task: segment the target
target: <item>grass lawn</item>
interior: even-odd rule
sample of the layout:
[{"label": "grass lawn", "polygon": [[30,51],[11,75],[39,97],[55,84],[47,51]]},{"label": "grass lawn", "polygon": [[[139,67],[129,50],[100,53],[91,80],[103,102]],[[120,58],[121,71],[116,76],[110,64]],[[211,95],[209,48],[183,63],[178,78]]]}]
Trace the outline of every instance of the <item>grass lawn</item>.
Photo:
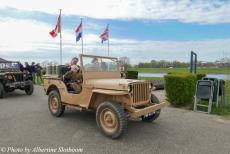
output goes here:
[{"label": "grass lawn", "polygon": [[[128,70],[133,71],[135,71],[147,73],[166,73],[173,72],[182,73],[189,72],[189,68],[131,68]],[[230,72],[230,68],[198,68],[197,71],[197,73],[212,74],[229,74]]]},{"label": "grass lawn", "polygon": [[225,91],[226,97],[227,106],[226,107],[222,106],[221,106],[217,108],[214,104],[212,107],[212,114],[223,115],[230,115],[230,80],[226,80],[225,83],[225,87],[226,93]]}]

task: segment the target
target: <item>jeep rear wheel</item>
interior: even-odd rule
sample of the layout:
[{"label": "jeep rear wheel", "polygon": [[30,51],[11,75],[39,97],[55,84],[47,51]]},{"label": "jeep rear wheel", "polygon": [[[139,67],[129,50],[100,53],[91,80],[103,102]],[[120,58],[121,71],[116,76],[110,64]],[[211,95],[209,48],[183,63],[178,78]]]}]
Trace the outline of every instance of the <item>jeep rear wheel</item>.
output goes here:
[{"label": "jeep rear wheel", "polygon": [[63,114],[65,110],[65,106],[62,104],[59,93],[55,90],[52,90],[49,94],[48,102],[48,106],[50,111],[53,116],[59,117]]},{"label": "jeep rear wheel", "polygon": [[4,87],[2,83],[0,83],[0,98],[4,98],[5,96],[5,91]]},{"label": "jeep rear wheel", "polygon": [[[157,110],[155,112],[151,113],[149,113],[141,117],[142,119],[142,121],[147,122],[152,122],[158,118],[160,114],[161,110],[161,109]],[[154,95],[152,93],[151,98],[151,103],[155,104],[159,104],[160,102],[158,98]]]},{"label": "jeep rear wheel", "polygon": [[125,115],[124,110],[118,103],[114,102],[104,102],[98,106],[96,113],[96,121],[98,126],[103,134],[114,139],[119,137],[124,131],[127,126],[127,119]]},{"label": "jeep rear wheel", "polygon": [[29,80],[28,82],[27,80],[28,84],[25,88],[25,91],[27,95],[32,95],[34,90],[33,82]]}]

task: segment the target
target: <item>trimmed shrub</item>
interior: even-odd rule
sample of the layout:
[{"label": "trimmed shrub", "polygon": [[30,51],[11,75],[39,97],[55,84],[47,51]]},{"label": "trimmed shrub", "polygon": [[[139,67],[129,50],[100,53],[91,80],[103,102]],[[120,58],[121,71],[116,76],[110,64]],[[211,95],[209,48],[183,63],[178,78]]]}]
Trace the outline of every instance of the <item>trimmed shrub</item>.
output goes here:
[{"label": "trimmed shrub", "polygon": [[198,74],[200,73],[196,74],[197,80],[201,80],[202,78],[206,76],[206,74]]},{"label": "trimmed shrub", "polygon": [[[201,80],[202,78],[206,76],[206,74],[198,73],[193,75],[196,75],[197,80]],[[180,72],[169,72],[168,75],[172,75],[170,74],[177,75],[175,74],[180,75],[181,75],[181,73]],[[184,73],[182,73],[184,75],[190,75],[193,73],[186,72]]]},{"label": "trimmed shrub", "polygon": [[165,81],[165,87],[167,100],[173,105],[176,106],[181,106],[192,105],[194,100],[195,88],[196,86],[197,76],[193,74],[177,74],[179,73],[174,74],[170,73],[172,74],[169,74],[164,77]]},{"label": "trimmed shrub", "polygon": [[127,71],[126,76],[127,79],[138,79],[138,71]]}]

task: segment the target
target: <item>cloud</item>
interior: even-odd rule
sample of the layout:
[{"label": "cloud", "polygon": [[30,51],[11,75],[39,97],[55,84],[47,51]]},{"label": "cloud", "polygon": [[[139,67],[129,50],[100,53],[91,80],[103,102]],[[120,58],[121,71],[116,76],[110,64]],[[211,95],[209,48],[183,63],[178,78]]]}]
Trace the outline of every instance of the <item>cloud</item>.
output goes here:
[{"label": "cloud", "polygon": [[[158,60],[164,59],[165,60],[172,60],[189,61],[190,51],[193,50],[198,54],[198,60],[207,61],[212,61],[221,58],[222,53],[230,50],[230,39],[201,40],[199,41],[167,41],[141,40],[117,38],[110,38],[110,55],[116,57],[129,56],[132,64],[136,64],[139,62],[149,61],[153,59]],[[53,27],[42,22],[30,20],[18,20],[10,18],[0,18],[0,35],[1,33],[0,42],[0,57],[13,60],[32,61],[40,62],[45,60],[54,61],[59,61],[59,37],[51,38],[48,33],[55,27]],[[69,29],[65,29],[63,32],[63,58],[64,62],[68,62],[71,57],[76,56],[81,53],[81,40],[77,44],[75,41],[75,33]],[[99,37],[93,33],[85,33],[84,38],[84,50],[86,54],[107,55],[107,42],[101,44]]]},{"label": "cloud", "polygon": [[226,23],[230,23],[230,1],[228,0],[222,1],[224,0],[207,0],[203,1],[199,0],[169,0],[165,1],[161,0],[101,0],[94,1],[90,0],[55,0],[55,2],[52,0],[38,0],[40,1],[23,0],[17,1],[19,0],[1,0],[1,7],[7,7],[16,8],[21,10],[38,11],[55,14],[57,14],[59,8],[63,8],[63,14],[70,15],[76,15],[102,19],[136,19],[159,20],[177,20],[183,22],[192,22],[205,24]]},{"label": "cloud", "polygon": [[36,48],[36,43],[47,42],[49,42],[48,37],[48,32],[49,28],[51,31],[51,26],[47,25],[47,24],[32,20],[20,20],[12,18],[1,18],[0,21],[0,31],[1,35],[0,39],[1,45],[0,43],[1,53],[6,52],[14,50],[15,51],[30,51]]}]

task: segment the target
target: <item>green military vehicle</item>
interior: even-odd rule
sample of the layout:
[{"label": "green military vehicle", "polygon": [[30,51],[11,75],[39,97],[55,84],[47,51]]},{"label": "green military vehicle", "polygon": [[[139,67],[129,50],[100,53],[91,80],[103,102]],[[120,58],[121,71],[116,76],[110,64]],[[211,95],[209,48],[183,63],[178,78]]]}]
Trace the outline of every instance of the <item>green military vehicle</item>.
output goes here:
[{"label": "green military vehicle", "polygon": [[12,92],[16,89],[24,90],[25,91],[27,95],[31,95],[33,92],[33,88],[34,90],[32,79],[30,74],[26,72],[21,72],[19,68],[19,62],[8,61],[1,59],[0,60],[0,98],[4,98],[7,92]]}]

